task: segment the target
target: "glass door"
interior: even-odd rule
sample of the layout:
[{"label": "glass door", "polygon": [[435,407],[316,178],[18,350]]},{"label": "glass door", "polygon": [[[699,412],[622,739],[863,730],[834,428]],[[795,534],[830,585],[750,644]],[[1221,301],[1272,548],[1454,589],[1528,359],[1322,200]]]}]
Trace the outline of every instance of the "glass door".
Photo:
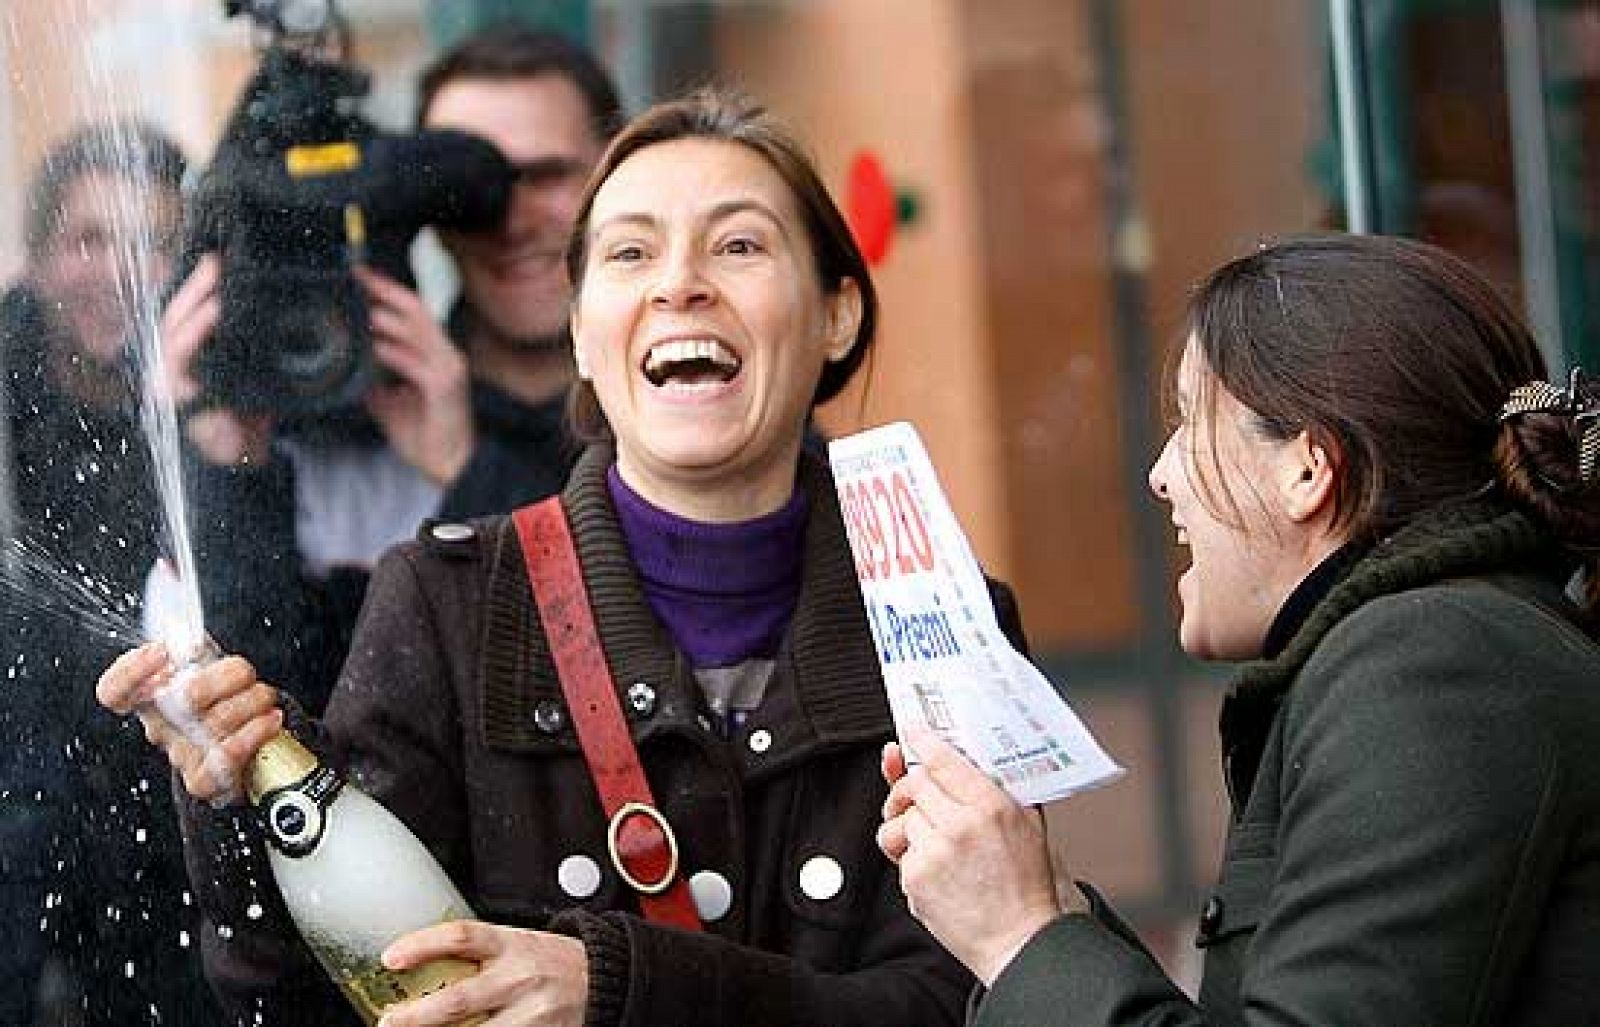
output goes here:
[{"label": "glass door", "polygon": [[1337,121],[1341,155],[1340,173],[1352,228],[1413,236],[1444,246],[1472,262],[1524,312],[1554,368],[1600,360],[1600,259],[1595,222],[1600,206],[1600,169],[1596,119],[1600,114],[1600,3],[1595,0],[1329,0],[1330,72],[1342,104]]}]

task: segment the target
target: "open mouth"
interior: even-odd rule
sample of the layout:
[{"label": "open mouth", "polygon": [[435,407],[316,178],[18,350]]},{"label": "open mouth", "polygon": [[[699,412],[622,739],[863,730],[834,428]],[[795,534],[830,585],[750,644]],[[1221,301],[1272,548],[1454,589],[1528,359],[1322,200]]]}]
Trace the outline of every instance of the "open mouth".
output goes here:
[{"label": "open mouth", "polygon": [[653,346],[645,357],[643,372],[652,385],[661,388],[670,386],[689,387],[722,385],[732,381],[738,374],[742,365],[739,357],[718,340],[670,340]]}]

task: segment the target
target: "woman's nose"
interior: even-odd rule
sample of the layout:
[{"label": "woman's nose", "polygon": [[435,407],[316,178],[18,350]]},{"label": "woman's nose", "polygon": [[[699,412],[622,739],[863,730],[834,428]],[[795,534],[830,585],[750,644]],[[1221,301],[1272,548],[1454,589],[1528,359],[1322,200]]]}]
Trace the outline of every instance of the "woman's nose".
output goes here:
[{"label": "woman's nose", "polygon": [[707,280],[695,260],[690,257],[676,257],[663,262],[660,275],[652,288],[651,299],[652,305],[665,309],[673,309],[700,306],[710,302],[713,292]]},{"label": "woman's nose", "polygon": [[1162,500],[1169,500],[1168,486],[1164,468],[1174,440],[1170,436],[1166,441],[1156,459],[1152,464],[1147,475],[1147,483],[1150,490],[1156,497]]}]

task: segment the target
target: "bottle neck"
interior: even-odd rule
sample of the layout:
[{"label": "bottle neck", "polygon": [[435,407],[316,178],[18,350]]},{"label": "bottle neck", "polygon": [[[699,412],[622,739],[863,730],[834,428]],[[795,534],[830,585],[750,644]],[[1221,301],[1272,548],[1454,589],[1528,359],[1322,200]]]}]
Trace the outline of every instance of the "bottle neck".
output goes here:
[{"label": "bottle neck", "polygon": [[247,771],[247,792],[252,803],[258,803],[263,795],[274,790],[291,786],[303,780],[321,764],[316,756],[287,731],[280,731],[260,747],[252,758]]}]

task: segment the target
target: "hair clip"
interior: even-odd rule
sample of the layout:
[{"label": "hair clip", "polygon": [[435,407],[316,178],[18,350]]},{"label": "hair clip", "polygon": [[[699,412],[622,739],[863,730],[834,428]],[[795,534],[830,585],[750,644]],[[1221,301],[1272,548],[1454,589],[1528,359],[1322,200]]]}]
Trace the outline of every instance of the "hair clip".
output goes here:
[{"label": "hair clip", "polygon": [[1498,418],[1502,422],[1521,415],[1531,413],[1561,414],[1571,418],[1580,431],[1579,446],[1579,477],[1584,484],[1592,483],[1600,473],[1600,387],[1589,385],[1580,366],[1571,369],[1567,388],[1561,389],[1548,382],[1534,382],[1515,388],[1501,410]]},{"label": "hair clip", "polygon": [[1570,388],[1574,408],[1573,417],[1581,431],[1579,445],[1579,463],[1580,479],[1586,484],[1594,482],[1600,473],[1600,387],[1585,384],[1582,369],[1575,367],[1571,373]]}]

